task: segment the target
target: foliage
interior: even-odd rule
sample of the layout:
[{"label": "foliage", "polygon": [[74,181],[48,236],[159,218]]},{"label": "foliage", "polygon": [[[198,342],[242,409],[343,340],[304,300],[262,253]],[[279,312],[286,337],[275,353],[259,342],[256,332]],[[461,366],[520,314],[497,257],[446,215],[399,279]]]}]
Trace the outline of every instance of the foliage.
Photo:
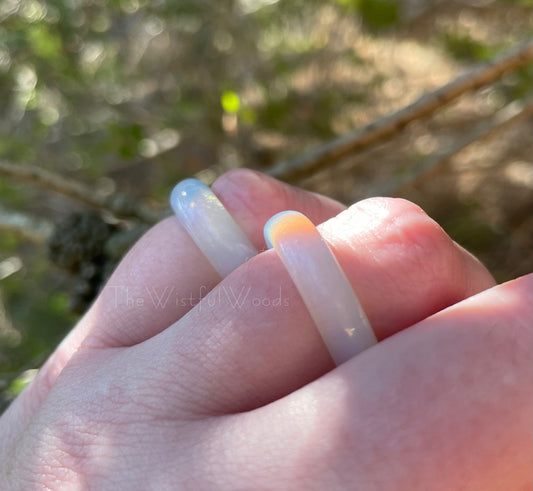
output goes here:
[{"label": "foliage", "polygon": [[448,32],[443,34],[443,41],[445,48],[449,51],[451,55],[460,60],[467,61],[487,61],[495,55],[497,51],[492,47],[488,46],[465,35],[459,35]]},{"label": "foliage", "polygon": [[337,0],[338,3],[356,12],[360,15],[362,20],[369,27],[376,29],[382,28],[396,24],[400,18],[400,2],[397,0]]}]

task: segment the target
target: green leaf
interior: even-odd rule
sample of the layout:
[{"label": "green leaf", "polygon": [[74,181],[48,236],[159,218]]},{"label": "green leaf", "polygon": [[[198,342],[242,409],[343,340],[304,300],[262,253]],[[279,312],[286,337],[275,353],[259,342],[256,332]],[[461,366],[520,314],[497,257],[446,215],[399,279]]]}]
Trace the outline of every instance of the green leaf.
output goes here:
[{"label": "green leaf", "polygon": [[400,17],[399,12],[399,5],[398,0],[334,0],[338,3],[351,10],[358,12],[367,26],[376,29],[387,27],[398,22]]},{"label": "green leaf", "polygon": [[10,398],[14,398],[20,394],[23,390],[35,377],[37,373],[37,369],[31,369],[26,371],[19,376],[7,387],[6,391]]},{"label": "green leaf", "polygon": [[61,39],[55,34],[51,32],[46,25],[42,23],[38,23],[27,27],[27,39],[31,49],[37,57],[47,61],[55,61],[60,60],[62,48]]},{"label": "green leaf", "polygon": [[230,113],[238,113],[240,106],[240,101],[239,97],[235,92],[231,91],[224,91],[221,96],[221,104],[225,112]]},{"label": "green leaf", "polygon": [[398,22],[399,18],[399,11],[398,2],[391,0],[360,0],[359,5],[359,10],[363,19],[368,26],[374,28],[381,28],[390,26]]},{"label": "green leaf", "polygon": [[450,33],[445,33],[443,36],[443,42],[446,50],[456,59],[466,61],[486,61],[492,58],[496,54],[497,50],[493,47],[485,45],[467,36]]}]

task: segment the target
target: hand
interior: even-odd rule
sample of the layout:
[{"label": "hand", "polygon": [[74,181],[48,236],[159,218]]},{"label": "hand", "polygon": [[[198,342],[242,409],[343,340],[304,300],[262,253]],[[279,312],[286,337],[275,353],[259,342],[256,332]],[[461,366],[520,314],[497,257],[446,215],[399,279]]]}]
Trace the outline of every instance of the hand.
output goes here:
[{"label": "hand", "polygon": [[238,170],[221,177],[212,188],[256,246],[263,250],[262,226],[272,214],[290,208],[308,215],[327,240],[360,299],[379,340],[384,341],[335,368],[290,278],[274,251],[260,253],[221,282],[174,216],[153,227],[128,253],[92,307],[39,372],[36,378],[0,419],[0,481],[7,490],[58,489],[130,490],[135,489],[247,489],[478,490],[525,489],[531,486],[532,340],[532,303],[531,275],[497,287],[489,273],[476,259],[452,241],[421,209],[405,200],[378,198],[363,201],[347,209],[335,201],[287,186],[252,171]]}]

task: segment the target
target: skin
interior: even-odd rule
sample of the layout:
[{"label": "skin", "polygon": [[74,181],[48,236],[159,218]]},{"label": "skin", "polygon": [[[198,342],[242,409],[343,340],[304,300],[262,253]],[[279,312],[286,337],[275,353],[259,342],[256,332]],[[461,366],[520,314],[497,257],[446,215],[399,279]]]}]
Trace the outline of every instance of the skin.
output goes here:
[{"label": "skin", "polygon": [[374,198],[345,209],[340,203],[290,187],[252,171],[236,170],[221,177],[212,188],[255,245],[264,250],[262,227],[270,216],[287,208],[303,212],[320,228],[359,297],[380,342],[339,367],[335,368],[294,286],[274,251],[262,252],[221,281],[174,217],[157,224],[128,253],[93,306],[50,358],[37,377],[0,419],[0,481],[7,490],[253,489],[472,490],[531,489],[532,444],[529,424],[532,411],[532,275],[498,286],[480,262],[456,244],[421,209],[405,200]]}]

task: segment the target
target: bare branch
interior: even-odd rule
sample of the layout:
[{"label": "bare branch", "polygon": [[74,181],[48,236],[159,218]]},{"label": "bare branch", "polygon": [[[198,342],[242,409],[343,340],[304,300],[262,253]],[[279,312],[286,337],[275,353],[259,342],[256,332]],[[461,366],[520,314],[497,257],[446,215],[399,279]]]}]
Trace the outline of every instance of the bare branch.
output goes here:
[{"label": "bare branch", "polygon": [[445,165],[460,152],[472,143],[489,139],[529,118],[533,113],[533,99],[520,108],[512,107],[506,107],[496,114],[492,121],[479,124],[473,131],[453,145],[453,147],[441,152],[437,153],[426,159],[405,175],[391,185],[382,186],[375,189],[371,192],[372,195],[389,196],[393,196],[398,194],[404,189],[422,180],[431,172]]},{"label": "bare branch", "polygon": [[0,229],[14,232],[23,238],[38,243],[42,243],[46,242],[53,232],[53,225],[50,221],[13,210],[9,210],[0,205]]},{"label": "bare branch", "polygon": [[507,73],[514,71],[530,62],[533,58],[533,42],[528,42],[520,45],[488,63],[477,67],[465,73],[449,83],[431,92],[425,94],[413,103],[362,128],[355,130],[325,144],[311,150],[291,160],[281,162],[272,168],[268,173],[275,177],[289,181],[307,175],[321,167],[331,164],[349,154],[380,142],[403,130],[410,122],[430,116],[438,109],[449,103],[469,91],[475,90],[492,83]]},{"label": "bare branch", "polygon": [[64,195],[74,198],[91,206],[108,211],[117,216],[122,217],[135,217],[147,223],[152,223],[156,221],[160,218],[158,213],[150,209],[127,196],[121,194],[103,195],[96,190],[86,185],[69,178],[66,178],[49,171],[36,166],[16,164],[4,161],[0,161],[0,172],[12,178],[32,183],[47,188]]}]

